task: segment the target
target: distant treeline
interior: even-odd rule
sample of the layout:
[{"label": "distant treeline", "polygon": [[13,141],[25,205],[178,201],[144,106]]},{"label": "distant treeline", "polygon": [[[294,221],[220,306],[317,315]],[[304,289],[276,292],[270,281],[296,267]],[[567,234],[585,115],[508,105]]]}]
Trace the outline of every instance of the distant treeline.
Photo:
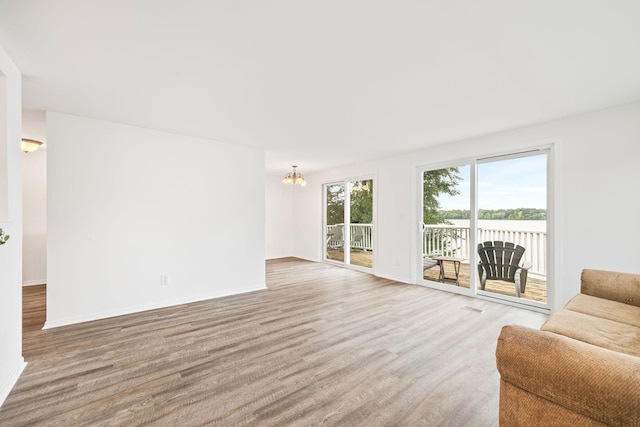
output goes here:
[{"label": "distant treeline", "polygon": [[[530,208],[517,208],[515,209],[508,209],[488,210],[480,209],[478,212],[478,219],[483,220],[546,220],[546,209]],[[438,212],[440,217],[445,220],[470,219],[470,210],[439,210]]]}]

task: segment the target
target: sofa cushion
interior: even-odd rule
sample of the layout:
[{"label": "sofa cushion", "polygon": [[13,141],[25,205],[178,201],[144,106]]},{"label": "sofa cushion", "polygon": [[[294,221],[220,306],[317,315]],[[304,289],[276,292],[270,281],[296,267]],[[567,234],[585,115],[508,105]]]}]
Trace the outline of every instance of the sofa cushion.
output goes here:
[{"label": "sofa cushion", "polygon": [[[591,425],[584,417],[590,418],[605,425],[614,426],[640,426],[640,358],[602,348],[557,334],[527,328],[522,326],[511,325],[503,327],[496,349],[496,359],[501,378],[500,403],[500,427],[515,426],[580,426]],[[580,415],[571,416],[559,407]],[[505,391],[506,384],[511,384],[513,388]]]},{"label": "sofa cushion", "polygon": [[607,349],[635,356],[640,358],[640,328],[626,324],[581,313],[569,310],[561,310],[552,314],[546,322],[542,325],[541,330],[555,333]]},{"label": "sofa cushion", "polygon": [[620,302],[640,307],[640,274],[624,273],[620,272],[584,269],[581,276],[581,293],[597,297]]},{"label": "sofa cushion", "polygon": [[640,328],[640,307],[583,294],[579,294],[568,303],[565,308],[572,311],[611,320],[616,322],[623,323]]}]

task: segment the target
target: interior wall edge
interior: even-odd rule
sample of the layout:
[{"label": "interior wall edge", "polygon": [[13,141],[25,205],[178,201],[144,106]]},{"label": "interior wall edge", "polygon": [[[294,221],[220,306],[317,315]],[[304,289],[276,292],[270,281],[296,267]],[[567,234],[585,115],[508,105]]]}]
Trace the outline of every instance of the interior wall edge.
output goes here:
[{"label": "interior wall edge", "polygon": [[18,362],[10,375],[6,377],[4,383],[0,385],[0,407],[10,393],[27,365],[23,357],[20,357]]}]

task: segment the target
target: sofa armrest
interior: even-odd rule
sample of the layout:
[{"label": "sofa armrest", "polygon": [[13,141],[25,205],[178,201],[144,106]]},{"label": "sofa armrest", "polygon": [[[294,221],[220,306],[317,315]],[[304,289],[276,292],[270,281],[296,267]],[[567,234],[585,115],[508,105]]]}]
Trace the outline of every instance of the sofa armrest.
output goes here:
[{"label": "sofa armrest", "polygon": [[499,338],[496,351],[497,367],[503,381],[592,419],[610,425],[640,425],[640,358],[608,350],[552,333],[519,326],[504,326]]},{"label": "sofa armrest", "polygon": [[634,274],[600,270],[584,269],[581,275],[581,293],[597,297],[624,303],[636,306],[640,306],[640,274]]}]

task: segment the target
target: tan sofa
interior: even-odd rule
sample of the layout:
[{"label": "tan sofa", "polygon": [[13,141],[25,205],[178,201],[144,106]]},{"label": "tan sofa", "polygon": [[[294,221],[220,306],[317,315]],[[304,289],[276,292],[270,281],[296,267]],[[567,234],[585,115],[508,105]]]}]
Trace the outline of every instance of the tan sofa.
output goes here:
[{"label": "tan sofa", "polygon": [[600,426],[604,425],[627,426],[640,426],[640,275],[596,270],[583,270],[581,278],[581,293],[575,297],[562,309],[552,314],[539,331],[521,326],[504,326],[498,341],[496,353],[498,371],[501,375],[499,420],[501,426]]}]

